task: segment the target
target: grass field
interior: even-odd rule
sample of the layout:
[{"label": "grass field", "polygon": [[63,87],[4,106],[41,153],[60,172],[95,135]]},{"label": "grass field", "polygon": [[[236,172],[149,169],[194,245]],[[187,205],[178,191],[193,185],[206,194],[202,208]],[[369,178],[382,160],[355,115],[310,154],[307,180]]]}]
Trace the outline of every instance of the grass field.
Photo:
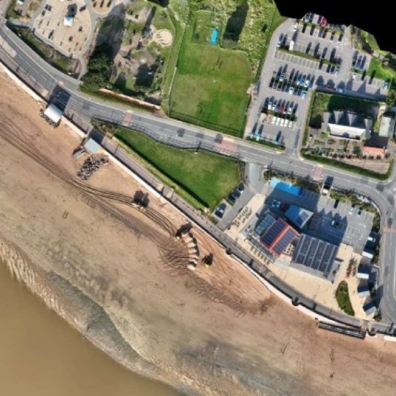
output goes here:
[{"label": "grass field", "polygon": [[236,136],[242,136],[245,122],[245,114],[249,99],[247,93],[252,77],[249,61],[245,53],[235,50],[223,49],[215,45],[197,43],[193,41],[193,27],[189,26],[186,32],[178,63],[178,68],[171,95],[171,116],[214,129],[220,130]]},{"label": "grass field", "polygon": [[355,314],[349,296],[348,285],[345,281],[341,281],[337,288],[336,293],[336,299],[339,306],[341,310],[342,310],[349,315],[354,316]]},{"label": "grass field", "polygon": [[[164,175],[168,180],[163,180],[172,186],[178,192],[191,203],[195,206],[198,206],[196,201],[212,210],[219,202],[223,198],[231,192],[239,182],[241,177],[241,168],[240,163],[232,159],[218,155],[203,151],[195,153],[190,150],[185,150],[176,148],[159,143],[140,133],[125,129],[119,128],[115,135],[118,139]],[[187,193],[193,199],[188,199]]]}]

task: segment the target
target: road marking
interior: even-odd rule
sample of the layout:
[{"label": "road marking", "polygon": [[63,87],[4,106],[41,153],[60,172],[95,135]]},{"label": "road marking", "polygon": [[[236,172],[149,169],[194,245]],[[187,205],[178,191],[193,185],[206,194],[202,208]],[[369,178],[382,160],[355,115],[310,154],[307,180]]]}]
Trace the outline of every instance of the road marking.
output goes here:
[{"label": "road marking", "polygon": [[129,124],[132,120],[133,114],[133,112],[132,112],[128,110],[129,111],[124,112],[124,118],[122,122],[123,125],[125,126],[129,126]]}]

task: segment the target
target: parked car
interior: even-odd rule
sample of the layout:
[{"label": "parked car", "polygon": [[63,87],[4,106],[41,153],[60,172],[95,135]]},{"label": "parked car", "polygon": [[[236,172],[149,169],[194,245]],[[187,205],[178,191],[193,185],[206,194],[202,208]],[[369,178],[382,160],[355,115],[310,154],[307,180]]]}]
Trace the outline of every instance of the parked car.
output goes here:
[{"label": "parked car", "polygon": [[217,208],[215,212],[215,215],[220,218],[222,218],[224,214],[226,209],[226,205],[225,203],[221,203]]}]

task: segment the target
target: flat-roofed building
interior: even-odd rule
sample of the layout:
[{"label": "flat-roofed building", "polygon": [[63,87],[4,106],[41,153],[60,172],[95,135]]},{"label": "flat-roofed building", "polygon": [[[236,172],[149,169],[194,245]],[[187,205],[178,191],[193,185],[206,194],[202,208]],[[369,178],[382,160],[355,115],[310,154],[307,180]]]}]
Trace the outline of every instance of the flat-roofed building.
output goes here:
[{"label": "flat-roofed building", "polygon": [[55,105],[51,103],[50,103],[43,113],[44,118],[45,118],[52,124],[56,126],[59,125],[60,122],[63,115],[63,112]]},{"label": "flat-roofed building", "polygon": [[281,218],[278,218],[275,223],[270,226],[260,239],[262,244],[267,248],[270,253],[276,256],[280,256],[284,252],[286,251],[287,247],[299,237],[299,233]]},{"label": "flat-roofed building", "polygon": [[275,217],[269,212],[266,212],[257,222],[255,227],[255,231],[258,235],[262,235],[269,227],[273,225],[276,221]]},{"label": "flat-roofed building", "polygon": [[338,269],[337,254],[339,246],[326,242],[318,238],[310,236],[306,234],[302,234],[298,242],[294,252],[291,265],[297,268],[308,272],[314,275],[326,278],[333,278],[333,271]]},{"label": "flat-roofed building", "polygon": [[285,213],[286,218],[295,226],[299,229],[301,230],[306,225],[309,220],[313,215],[313,212],[295,205],[291,205],[287,210]]},{"label": "flat-roofed building", "polygon": [[390,138],[393,137],[395,130],[395,119],[394,117],[386,116],[384,115],[381,120],[379,132],[379,136],[384,137]]}]

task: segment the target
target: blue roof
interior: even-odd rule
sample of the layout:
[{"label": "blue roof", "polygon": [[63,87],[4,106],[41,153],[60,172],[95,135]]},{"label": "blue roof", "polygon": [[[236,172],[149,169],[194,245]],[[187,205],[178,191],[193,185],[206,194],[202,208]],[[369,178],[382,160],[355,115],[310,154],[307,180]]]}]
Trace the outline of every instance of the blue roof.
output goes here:
[{"label": "blue roof", "polygon": [[218,41],[219,33],[219,29],[217,28],[212,28],[210,39],[210,44],[212,45],[216,45]]},{"label": "blue roof", "polygon": [[303,190],[300,186],[294,185],[283,181],[277,178],[272,178],[270,182],[270,186],[272,187],[288,193],[296,196],[300,196],[301,195]]},{"label": "blue roof", "polygon": [[295,205],[291,205],[288,209],[285,214],[286,218],[296,226],[301,229],[304,227],[313,214],[313,212],[307,210],[302,208]]}]

